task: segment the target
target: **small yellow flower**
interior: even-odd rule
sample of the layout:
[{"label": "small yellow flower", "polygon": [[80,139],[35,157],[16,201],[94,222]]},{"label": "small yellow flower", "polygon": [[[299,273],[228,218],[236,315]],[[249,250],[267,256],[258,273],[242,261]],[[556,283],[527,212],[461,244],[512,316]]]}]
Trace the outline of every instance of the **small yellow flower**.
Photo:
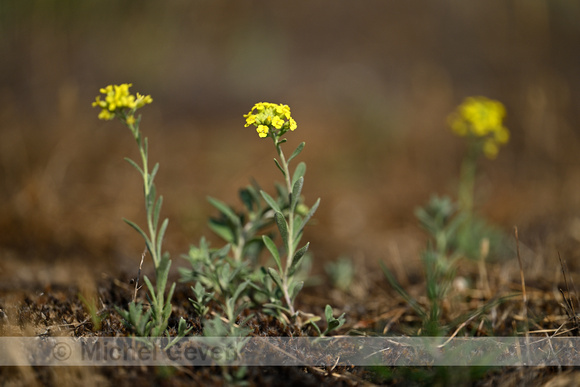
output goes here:
[{"label": "small yellow flower", "polygon": [[510,135],[508,129],[503,126],[503,119],[506,113],[505,108],[499,101],[492,100],[485,97],[468,97],[448,118],[448,122],[452,131],[459,136],[466,136],[483,140],[482,148],[484,153],[488,158],[492,159],[497,156],[499,149],[499,145],[503,145],[507,143]]},{"label": "small yellow flower", "polygon": [[297,127],[296,121],[292,119],[290,109],[288,105],[270,103],[268,102],[259,102],[254,105],[248,114],[243,116],[246,120],[245,128],[251,125],[255,126],[258,133],[262,139],[271,135],[275,138],[279,138],[285,134],[288,130],[294,131]]},{"label": "small yellow flower", "polygon": [[277,116],[275,116],[272,120],[272,126],[273,126],[277,129],[281,129],[283,124],[284,124],[284,120]]},{"label": "small yellow flower", "polygon": [[499,130],[495,131],[494,136],[495,141],[499,144],[505,144],[509,141],[510,135],[509,131],[506,128],[502,127]]},{"label": "small yellow flower", "polygon": [[104,109],[99,113],[98,118],[102,120],[111,120],[115,117],[113,113],[112,113],[106,109]]},{"label": "small yellow flower", "polygon": [[153,101],[150,95],[141,95],[140,93],[136,93],[136,98],[135,105],[136,109],[138,109],[144,106],[153,102]]},{"label": "small yellow flower", "polygon": [[463,136],[467,135],[468,131],[468,127],[465,121],[460,119],[457,119],[457,114],[452,114],[449,118],[449,124],[453,132],[462,137]]},{"label": "small yellow flower", "polygon": [[259,135],[259,137],[263,138],[266,137],[267,137],[269,130],[268,126],[264,125],[260,125],[257,127],[257,131]]}]

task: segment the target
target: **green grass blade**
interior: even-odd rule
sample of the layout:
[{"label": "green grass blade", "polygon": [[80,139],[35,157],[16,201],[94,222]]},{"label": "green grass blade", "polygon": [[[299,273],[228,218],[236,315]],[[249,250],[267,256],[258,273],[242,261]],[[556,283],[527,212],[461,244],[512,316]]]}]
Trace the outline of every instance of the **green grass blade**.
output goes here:
[{"label": "green grass blade", "polygon": [[385,276],[390,284],[403,298],[407,302],[424,321],[427,317],[427,314],[423,307],[422,307],[402,288],[393,275],[383,262],[379,262]]}]

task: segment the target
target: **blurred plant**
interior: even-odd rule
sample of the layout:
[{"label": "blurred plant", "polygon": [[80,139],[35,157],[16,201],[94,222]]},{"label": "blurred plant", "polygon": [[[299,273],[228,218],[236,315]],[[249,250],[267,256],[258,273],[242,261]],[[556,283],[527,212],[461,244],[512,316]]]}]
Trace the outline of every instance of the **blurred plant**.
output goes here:
[{"label": "blurred plant", "polygon": [[496,159],[500,147],[509,141],[510,133],[503,125],[503,120],[506,114],[505,107],[498,101],[489,99],[485,97],[469,97],[447,118],[452,131],[459,136],[468,138],[468,149],[461,166],[458,195],[459,210],[463,213],[464,222],[457,228],[455,240],[451,241],[451,245],[470,259],[480,259],[482,244],[486,238],[489,243],[491,256],[500,256],[505,249],[506,239],[504,233],[474,213],[474,189],[477,163],[481,156],[485,155],[488,159]]},{"label": "blurred plant", "polygon": [[325,264],[325,270],[330,278],[333,286],[334,287],[344,292],[348,291],[353,281],[355,274],[355,269],[353,261],[349,257],[343,256],[338,259],[339,260],[333,262],[329,262]]},{"label": "blurred plant", "polygon": [[[141,159],[142,167],[129,158],[125,158],[141,175],[143,179],[147,225],[147,232],[130,220],[124,219],[127,223],[137,231],[143,238],[154,265],[156,280],[155,287],[146,275],[144,280],[149,291],[149,308],[145,311],[143,303],[132,301],[129,305],[129,310],[118,310],[126,322],[138,335],[143,337],[163,335],[166,331],[171,313],[171,300],[175,287],[174,282],[166,295],[166,288],[171,261],[168,253],[162,253],[162,245],[164,236],[168,223],[166,218],[159,227],[159,217],[163,200],[162,196],[157,197],[154,180],[159,168],[158,162],[150,172],[148,161],[148,139],[142,137],[139,127],[142,116],[134,116],[137,110],[152,102],[150,95],[130,94],[129,89],[131,84],[111,85],[99,90],[105,97],[97,96],[92,106],[101,108],[98,119],[106,120],[119,119],[130,131],[137,143]],[[186,322],[181,318],[178,324],[178,336],[183,337],[191,328],[187,329]]]},{"label": "blurred plant", "polygon": [[445,298],[454,279],[456,270],[456,262],[462,255],[450,248],[450,242],[455,238],[457,230],[464,218],[461,214],[457,215],[457,206],[448,198],[440,198],[434,195],[426,207],[418,208],[415,212],[422,226],[431,236],[426,249],[421,256],[426,278],[426,290],[430,308],[425,308],[415,301],[398,283],[386,266],[381,262],[382,269],[391,286],[402,296],[423,320],[423,331],[428,335],[437,336],[441,334],[440,327],[441,303]]},{"label": "blurred plant", "polygon": [[451,243],[456,237],[457,231],[465,219],[464,213],[457,213],[457,207],[448,197],[440,198],[434,195],[425,207],[417,209],[415,213],[421,225],[430,235],[426,250],[421,254],[426,277],[427,295],[430,305],[424,325],[427,334],[438,335],[441,308],[441,304],[446,297],[455,277],[457,260],[462,257],[461,252],[452,248]]},{"label": "blurred plant", "polygon": [[[210,339],[209,344],[214,348],[222,348],[222,352],[226,354],[225,359],[234,359],[239,358],[242,350],[249,340],[248,336],[253,330],[244,326],[254,315],[250,314],[238,321],[238,317],[249,307],[249,303],[242,300],[244,293],[249,281],[247,281],[239,285],[232,297],[227,299],[223,309],[225,316],[216,315],[211,319],[203,321],[203,335]],[[247,372],[247,367],[242,367],[235,369],[228,367],[221,367],[224,378],[228,381],[228,385],[246,385],[244,380]],[[224,343],[219,337],[227,337],[235,340]]]},{"label": "blurred plant", "polygon": [[[239,286],[231,297],[226,300],[224,310],[225,317],[217,316],[210,320],[206,320],[204,324],[204,336],[211,337],[246,337],[251,331],[251,329],[243,327],[252,316],[251,314],[247,316],[242,320],[238,322],[237,319],[249,305],[248,303],[242,300],[243,295],[248,283],[247,281]],[[241,345],[246,341],[242,341]]]},{"label": "blurred plant", "polygon": [[243,264],[239,264],[227,255],[231,250],[231,245],[227,244],[223,247],[219,249],[210,249],[210,246],[205,237],[202,237],[198,246],[191,245],[188,254],[182,256],[191,264],[191,269],[179,268],[182,282],[196,282],[200,284],[206,292],[213,294],[211,297],[223,303],[226,299],[231,298],[241,283],[245,273]]},{"label": "blurred plant", "polygon": [[[404,290],[387,267],[381,262],[382,269],[389,283],[404,299],[422,319],[422,334],[429,336],[439,336],[444,334],[456,325],[471,320],[504,301],[505,297],[488,301],[476,310],[466,313],[445,326],[442,322],[442,304],[446,299],[455,278],[458,261],[465,257],[465,253],[456,247],[457,243],[458,233],[465,223],[466,215],[458,209],[458,205],[454,203],[447,197],[440,198],[434,195],[426,206],[417,209],[415,213],[421,225],[430,235],[426,249],[422,252],[421,257],[425,274],[427,299],[429,303],[428,307],[422,306]],[[481,243],[481,254],[488,254],[485,248],[489,244]]]},{"label": "blurred plant", "polygon": [[324,331],[321,331],[317,324],[311,321],[311,324],[315,329],[318,333],[320,337],[326,336],[331,332],[342,327],[346,321],[345,317],[345,313],[343,313],[336,319],[334,316],[333,308],[327,304],[325,308],[325,313],[326,327]]},{"label": "blurred plant", "polygon": [[82,293],[78,293],[78,296],[84,306],[85,310],[89,315],[90,320],[92,324],[92,330],[96,332],[101,329],[102,321],[106,316],[106,312],[103,317],[103,313],[98,311],[97,304],[97,300],[95,296],[89,296],[85,297]]},{"label": "blurred plant", "polygon": [[209,201],[220,213],[219,217],[210,219],[208,223],[210,229],[226,242],[225,246],[219,249],[210,249],[209,244],[204,237],[200,239],[199,247],[191,246],[188,254],[183,256],[190,264],[191,269],[180,268],[181,280],[185,282],[200,281],[206,290],[214,295],[214,299],[223,305],[235,292],[240,285],[249,278],[252,282],[248,292],[257,305],[270,300],[268,287],[256,286],[255,282],[261,283],[261,275],[256,270],[260,253],[265,245],[260,234],[274,223],[274,213],[261,197],[259,185],[255,184],[240,190],[240,198],[245,207],[245,212],[237,212],[225,203],[217,199],[209,197]]},{"label": "blurred plant", "polygon": [[500,102],[483,97],[469,97],[447,118],[451,129],[457,136],[468,138],[468,150],[461,167],[459,194],[459,201],[461,210],[471,214],[473,207],[474,185],[477,161],[482,154],[491,159],[495,159],[499,151],[499,146],[504,145],[509,141],[510,133],[503,125],[503,119],[506,113],[504,106]]},{"label": "blurred plant", "polygon": [[193,285],[191,288],[193,292],[195,299],[189,299],[193,306],[197,314],[202,318],[209,313],[210,309],[208,305],[213,299],[215,293],[208,293],[205,288],[201,283],[202,282],[197,282],[194,288]]},{"label": "blurred plant", "polygon": [[[416,209],[415,213],[422,227],[430,236],[427,246],[421,256],[426,277],[426,288],[429,307],[425,308],[412,298],[398,283],[386,266],[381,263],[385,275],[390,284],[409,304],[423,320],[423,332],[428,335],[441,335],[445,330],[441,323],[441,307],[455,278],[457,261],[464,257],[481,260],[482,265],[490,252],[490,245],[498,251],[505,239],[502,232],[473,214],[474,187],[476,164],[482,154],[493,160],[498,154],[499,146],[507,143],[509,139],[509,131],[501,124],[506,110],[500,102],[481,97],[469,97],[448,118],[452,131],[460,136],[468,138],[469,148],[461,167],[458,203],[454,203],[451,199],[432,196],[427,206]],[[490,305],[485,305],[474,314],[482,313]]]}]

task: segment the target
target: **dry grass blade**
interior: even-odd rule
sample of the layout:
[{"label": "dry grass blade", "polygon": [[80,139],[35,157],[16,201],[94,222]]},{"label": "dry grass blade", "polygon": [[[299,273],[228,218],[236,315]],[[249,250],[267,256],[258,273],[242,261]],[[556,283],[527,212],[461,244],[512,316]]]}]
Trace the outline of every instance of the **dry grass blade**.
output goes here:
[{"label": "dry grass blade", "polygon": [[[529,348],[529,330],[527,314],[527,307],[528,309],[527,301],[527,297],[525,284],[525,280],[522,261],[520,251],[518,228],[514,226],[514,230],[516,242],[516,249],[519,266],[520,270],[520,274],[522,290],[522,298],[523,296],[522,305],[522,315],[524,323],[524,335],[526,339],[526,348]],[[529,355],[529,351],[526,350],[527,364],[529,364],[530,359]],[[518,355],[521,359],[521,353],[518,345]]]},{"label": "dry grass blade", "polygon": [[520,269],[520,274],[522,291],[523,301],[523,308],[522,313],[524,317],[524,319],[527,315],[527,296],[526,292],[525,279],[523,269],[523,265],[520,252],[518,229],[519,228],[515,227],[514,228],[516,243],[516,249],[518,261]]},{"label": "dry grass blade", "polygon": [[561,258],[559,251],[558,256],[561,267],[566,289],[568,296],[566,296],[563,290],[559,289],[565,303],[564,308],[569,318],[572,322],[574,328],[571,331],[573,332],[574,336],[578,336],[580,330],[579,329],[578,319],[575,311],[574,304],[570,295],[569,283],[566,275],[567,267],[565,263]]},{"label": "dry grass blade", "polygon": [[138,290],[141,288],[139,285],[143,262],[147,252],[147,248],[146,246],[142,254],[140,263],[137,277],[135,280],[135,285],[133,298],[133,302],[136,302]]}]

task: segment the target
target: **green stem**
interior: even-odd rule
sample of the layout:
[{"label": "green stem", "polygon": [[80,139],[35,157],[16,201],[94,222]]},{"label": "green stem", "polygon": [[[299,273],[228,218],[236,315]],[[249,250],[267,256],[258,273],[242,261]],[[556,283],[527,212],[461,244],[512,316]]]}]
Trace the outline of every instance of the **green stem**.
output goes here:
[{"label": "green stem", "polygon": [[[289,280],[288,275],[289,271],[295,251],[294,250],[294,209],[292,205],[289,206],[288,223],[288,234],[286,250],[287,254],[284,270],[282,277],[283,291],[286,302],[293,316],[295,313],[294,306],[289,294]],[[277,137],[274,137],[276,148],[281,161],[281,165],[284,171],[286,185],[289,197],[289,203],[292,204],[292,185],[290,173],[287,161],[281,148],[281,143],[279,142]]]},{"label": "green stem", "polygon": [[467,154],[464,159],[461,166],[459,188],[458,197],[460,209],[470,216],[473,212],[474,190],[476,167],[478,152],[477,144],[472,140]]},{"label": "green stem", "polygon": [[148,230],[149,231],[150,247],[149,252],[152,258],[157,278],[157,272],[160,265],[160,259],[157,253],[157,240],[156,236],[157,232],[156,227],[153,223],[153,208],[155,200],[151,201],[150,194],[151,196],[151,187],[150,176],[148,165],[148,159],[147,138],[143,139],[141,136],[138,125],[132,124],[127,124],[133,135],[137,143],[139,150],[143,167],[142,169],[143,173],[142,175],[144,187],[145,204]]}]

